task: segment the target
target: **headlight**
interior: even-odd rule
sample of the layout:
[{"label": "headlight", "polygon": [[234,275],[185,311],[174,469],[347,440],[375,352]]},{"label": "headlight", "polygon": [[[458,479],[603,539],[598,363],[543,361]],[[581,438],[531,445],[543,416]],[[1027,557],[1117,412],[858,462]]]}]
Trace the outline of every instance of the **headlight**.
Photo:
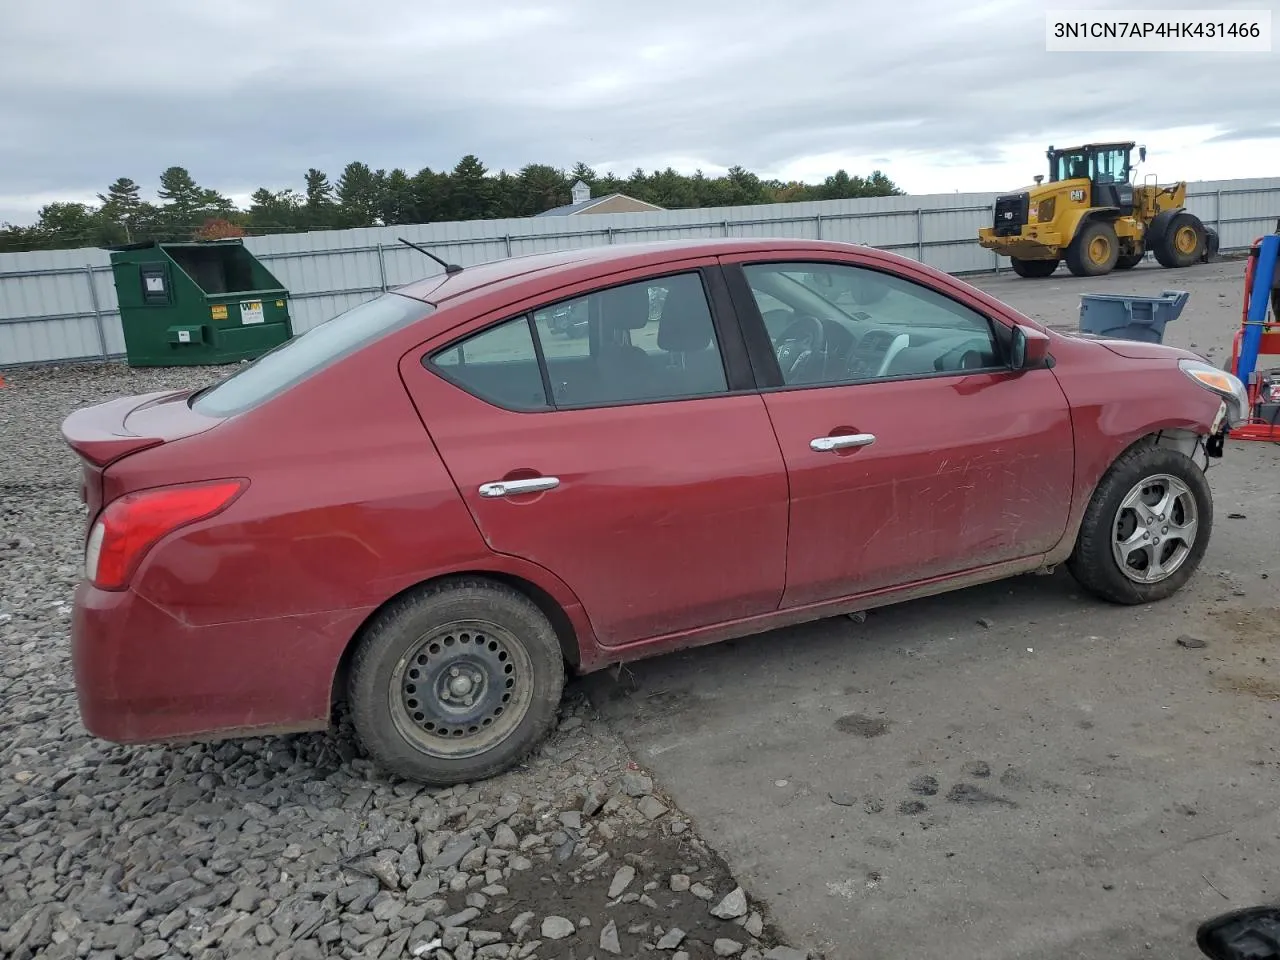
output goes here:
[{"label": "headlight", "polygon": [[1233,427],[1247,420],[1248,403],[1247,393],[1242,381],[1232,374],[1200,361],[1184,359],[1179,361],[1179,366],[1187,375],[1201,386],[1223,398],[1227,405],[1227,427]]}]

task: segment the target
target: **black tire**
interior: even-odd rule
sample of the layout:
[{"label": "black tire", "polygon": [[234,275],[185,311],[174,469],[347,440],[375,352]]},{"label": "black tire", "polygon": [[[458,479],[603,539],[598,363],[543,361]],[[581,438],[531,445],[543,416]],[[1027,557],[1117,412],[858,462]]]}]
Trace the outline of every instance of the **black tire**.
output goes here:
[{"label": "black tire", "polygon": [[1131,269],[1141,263],[1145,256],[1145,251],[1128,255],[1120,255],[1117,259],[1114,269],[1121,270]]},{"label": "black tire", "polygon": [[[1068,569],[1082,586],[1099,597],[1118,604],[1141,604],[1165,599],[1182,588],[1200,564],[1213,529],[1213,501],[1207,481],[1199,466],[1187,456],[1170,448],[1143,443],[1120,456],[1102,478],[1086,510],[1073,552],[1067,562]],[[1176,527],[1178,521],[1187,519],[1186,497],[1190,498],[1196,512],[1196,528],[1190,545],[1175,536],[1160,544],[1156,555],[1166,564],[1181,556],[1173,572],[1153,582],[1140,582],[1123,570],[1113,548],[1114,539],[1144,532],[1135,511],[1121,508],[1126,498],[1141,482],[1162,477],[1180,481],[1186,492],[1174,505],[1174,515],[1153,523],[1150,530],[1156,538]],[[1154,483],[1154,497],[1171,486],[1165,480]],[[1137,544],[1130,557],[1146,549],[1157,550],[1144,541]]]},{"label": "black tire", "polygon": [[1202,222],[1193,214],[1184,211],[1173,217],[1161,235],[1157,238],[1152,248],[1155,258],[1164,268],[1184,268],[1200,261],[1204,257],[1207,241],[1206,229]]},{"label": "black tire", "polygon": [[1071,273],[1076,276],[1101,276],[1109,273],[1115,268],[1119,255],[1119,244],[1117,235],[1111,224],[1105,221],[1091,220],[1081,225],[1066,251],[1066,263]]},{"label": "black tire", "polygon": [[[546,617],[529,598],[508,586],[468,577],[434,584],[394,601],[376,615],[359,638],[348,685],[352,720],[359,738],[375,761],[398,776],[432,786],[447,786],[486,779],[517,765],[546,735],[556,717],[565,681],[564,662],[556,633]],[[461,698],[450,706],[443,697],[459,695],[459,675],[483,694],[464,707]]]},{"label": "black tire", "polygon": [[1220,247],[1220,239],[1215,229],[1211,227],[1205,226],[1205,248],[1200,261],[1206,263],[1211,262],[1218,254]]},{"label": "black tire", "polygon": [[1051,276],[1057,269],[1060,263],[1060,259],[1036,260],[1027,260],[1011,257],[1010,261],[1011,267],[1018,276],[1024,278],[1045,278]]}]

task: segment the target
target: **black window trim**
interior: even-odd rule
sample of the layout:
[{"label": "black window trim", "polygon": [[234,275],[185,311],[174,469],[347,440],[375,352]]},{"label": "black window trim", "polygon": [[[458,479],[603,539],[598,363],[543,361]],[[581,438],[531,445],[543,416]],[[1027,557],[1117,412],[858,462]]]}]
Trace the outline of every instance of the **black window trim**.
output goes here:
[{"label": "black window trim", "polygon": [[[555,406],[554,390],[550,379],[548,366],[535,319],[535,310],[528,310],[525,315],[526,324],[530,334],[536,360],[543,389],[544,399],[549,409],[554,410]],[[460,349],[459,354],[461,358],[463,352]]]},{"label": "black window trim", "polygon": [[[509,412],[532,415],[583,410],[695,401],[758,393],[749,347],[744,338],[723,266],[711,264],[669,270],[607,283],[585,291],[539,303],[517,313],[503,316],[451,339],[446,343],[423,353],[419,361],[424,369],[484,403]],[[665,278],[696,274],[700,280],[708,305],[728,389],[713,393],[597,402],[563,403],[556,400],[534,315],[558,305],[598,294],[608,290],[639,283],[652,284]],[[450,368],[435,362],[436,358],[487,332],[523,318],[528,325],[542,382],[545,407],[521,408],[478,395],[449,372]],[[460,350],[458,368],[464,367],[463,354]]]},{"label": "black window trim", "polygon": [[[999,373],[1013,373],[1010,363],[1011,329],[987,313],[959,300],[947,292],[882,267],[802,253],[797,256],[744,260],[724,264],[724,278],[741,322],[742,334],[747,346],[760,393],[867,386],[886,383]],[[1003,360],[1000,365],[957,371],[905,374],[857,380],[836,380],[807,383],[788,384],[784,382],[762,313],[751,289],[744,266],[809,263],[822,266],[842,266],[874,272],[921,286],[984,318]]]}]

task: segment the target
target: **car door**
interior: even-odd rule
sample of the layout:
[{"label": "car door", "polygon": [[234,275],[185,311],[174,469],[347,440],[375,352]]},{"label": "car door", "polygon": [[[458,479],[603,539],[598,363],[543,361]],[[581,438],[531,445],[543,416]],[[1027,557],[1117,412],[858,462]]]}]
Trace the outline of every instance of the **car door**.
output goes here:
[{"label": "car door", "polygon": [[1057,544],[1065,529],[1072,496],[1073,440],[1068,404],[1050,368],[1012,372],[1006,361],[1012,327],[988,316],[956,290],[939,291],[925,276],[862,263],[858,256],[823,253],[786,262],[757,257],[730,258],[726,276],[741,314],[766,405],[785,460],[790,484],[790,531],[784,608],[915,582],[1037,555]]},{"label": "car door", "polygon": [[[734,314],[713,258],[665,276],[634,276],[508,315],[479,318],[460,335],[405,358],[401,372],[428,431],[491,550],[537,563],[566,583],[582,603],[600,644],[617,645],[773,611],[780,601],[785,579],[788,508],[785,469],[762,398],[754,390]],[[554,321],[567,307],[569,315],[587,317],[587,336]]]}]

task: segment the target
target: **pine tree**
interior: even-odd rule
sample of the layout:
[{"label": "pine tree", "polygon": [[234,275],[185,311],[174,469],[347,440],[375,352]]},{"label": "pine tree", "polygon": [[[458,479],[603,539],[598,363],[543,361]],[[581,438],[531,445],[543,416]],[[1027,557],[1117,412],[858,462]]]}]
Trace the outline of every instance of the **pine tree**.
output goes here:
[{"label": "pine tree", "polygon": [[378,225],[384,203],[385,171],[372,172],[366,163],[356,161],[348,164],[337,182],[336,191],[338,201],[342,209],[343,219],[351,226],[364,227]]},{"label": "pine tree", "polygon": [[140,198],[140,186],[130,178],[122,177],[114,181],[107,189],[107,193],[97,195],[102,205],[98,213],[104,221],[117,225],[123,230],[125,241],[132,242],[132,229],[144,208],[144,204]]},{"label": "pine tree", "polygon": [[202,200],[202,189],[198,186],[189,172],[184,167],[174,166],[165,170],[160,176],[159,198],[163,201],[165,210],[178,218],[191,217],[199,210]]}]

